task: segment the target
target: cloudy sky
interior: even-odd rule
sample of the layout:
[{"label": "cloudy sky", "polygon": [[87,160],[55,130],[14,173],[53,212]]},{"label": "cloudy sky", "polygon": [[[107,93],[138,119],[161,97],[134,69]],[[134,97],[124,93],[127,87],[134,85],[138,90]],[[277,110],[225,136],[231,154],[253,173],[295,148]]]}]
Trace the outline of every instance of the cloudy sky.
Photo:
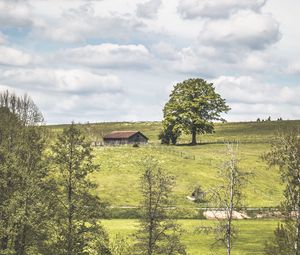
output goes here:
[{"label": "cloudy sky", "polygon": [[79,122],[160,120],[162,116],[162,109],[174,84],[188,78],[200,77],[213,82],[217,90],[227,101],[232,109],[225,118],[230,121],[254,120],[258,117],[266,119],[269,115],[273,118],[300,119],[300,28],[300,0],[106,0],[58,1],[34,0],[0,0],[0,90],[8,89],[20,94],[28,93],[40,107],[47,123],[67,123],[73,120]]}]

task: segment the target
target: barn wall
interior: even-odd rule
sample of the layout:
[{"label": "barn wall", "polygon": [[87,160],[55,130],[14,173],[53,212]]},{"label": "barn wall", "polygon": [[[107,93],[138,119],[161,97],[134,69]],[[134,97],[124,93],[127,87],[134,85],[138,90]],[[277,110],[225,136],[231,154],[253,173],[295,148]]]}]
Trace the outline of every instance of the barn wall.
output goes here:
[{"label": "barn wall", "polygon": [[104,143],[113,145],[124,144],[132,144],[137,143],[146,144],[148,142],[146,138],[140,134],[135,134],[135,135],[129,138],[130,139],[126,139],[116,138],[117,139],[108,138],[104,139]]},{"label": "barn wall", "polygon": [[147,139],[146,139],[141,135],[138,133],[133,136],[131,138],[130,136],[129,143],[147,143]]}]

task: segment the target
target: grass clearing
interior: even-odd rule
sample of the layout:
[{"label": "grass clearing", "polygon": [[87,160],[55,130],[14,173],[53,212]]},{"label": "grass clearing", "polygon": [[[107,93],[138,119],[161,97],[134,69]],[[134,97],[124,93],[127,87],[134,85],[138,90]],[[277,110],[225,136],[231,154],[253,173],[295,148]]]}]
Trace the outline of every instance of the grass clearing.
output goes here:
[{"label": "grass clearing", "polygon": [[[240,141],[240,165],[244,170],[253,172],[254,176],[245,190],[245,206],[252,207],[271,207],[278,206],[282,199],[282,188],[277,170],[273,168],[269,169],[265,162],[261,159],[261,155],[270,149],[270,141],[273,141],[278,133],[300,126],[300,121],[275,121],[231,123],[215,123],[215,134],[198,135],[198,141],[203,143],[196,146],[187,146],[191,136],[184,135],[180,138],[178,146],[161,146],[158,141],[158,135],[161,128],[161,122],[123,122],[83,124],[82,129],[91,140],[101,140],[103,135],[115,130],[139,130],[150,138],[150,145],[134,148],[130,146],[110,147],[97,147],[95,151],[96,161],[102,169],[92,177],[99,185],[96,193],[113,206],[136,206],[140,201],[139,188],[139,177],[142,171],[137,163],[147,155],[152,155],[157,158],[165,169],[176,177],[174,204],[184,207],[191,207],[196,206],[191,202],[187,201],[186,196],[190,195],[196,185],[201,184],[204,190],[208,190],[218,182],[217,172],[222,162],[226,159],[224,141]],[[53,135],[60,132],[67,125],[47,126]]]},{"label": "grass clearing", "polygon": [[[138,205],[140,199],[139,188],[139,177],[142,170],[138,162],[142,160],[146,155],[151,155],[158,159],[163,167],[170,173],[176,177],[176,185],[174,191],[174,204],[180,207],[195,207],[194,203],[187,200],[186,196],[190,195],[194,187],[199,183],[206,191],[218,183],[218,171],[221,164],[226,158],[224,155],[226,147],[222,144],[206,144],[208,145],[188,146],[173,146],[171,151],[163,146],[142,146],[138,148],[134,148],[130,146],[110,147],[100,147],[95,150],[96,160],[101,166],[101,170],[96,174],[93,177],[99,186],[97,191],[100,196],[114,206],[134,206]],[[253,177],[245,190],[245,205],[249,207],[268,207],[277,206],[282,198],[282,186],[280,185],[278,173],[275,169],[269,169],[266,164],[261,158],[261,154],[268,150],[269,146],[265,144],[240,144],[241,161],[240,165],[242,169],[253,172]],[[195,159],[187,158],[181,155],[181,151],[185,155],[193,155]]]},{"label": "grass clearing", "polygon": [[[235,222],[239,230],[239,236],[233,247],[232,255],[263,255],[264,244],[268,239],[272,237],[274,230],[277,225],[277,221],[269,220],[242,220]],[[214,236],[212,233],[208,234],[204,233],[199,234],[195,233],[195,228],[198,226],[212,226],[217,222],[206,220],[179,220],[178,223],[181,224],[184,230],[183,241],[187,248],[188,254],[195,255],[211,255],[211,244],[214,243]],[[123,236],[127,236],[130,241],[131,236],[136,230],[138,222],[135,220],[117,220],[103,220],[102,223],[104,227],[108,230],[112,239],[118,234]],[[215,252],[218,254],[226,254],[225,250],[219,247],[215,247]]]}]

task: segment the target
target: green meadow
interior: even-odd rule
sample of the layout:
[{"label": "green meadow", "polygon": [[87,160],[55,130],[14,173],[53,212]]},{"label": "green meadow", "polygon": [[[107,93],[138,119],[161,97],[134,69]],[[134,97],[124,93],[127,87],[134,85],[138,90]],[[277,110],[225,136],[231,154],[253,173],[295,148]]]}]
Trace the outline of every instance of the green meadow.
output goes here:
[{"label": "green meadow", "polygon": [[[88,138],[92,141],[102,141],[102,136],[112,131],[119,130],[139,130],[149,138],[149,144],[136,148],[128,145],[118,146],[99,146],[94,149],[96,163],[100,166],[98,172],[91,177],[98,185],[97,194],[113,207],[126,207],[137,206],[140,200],[139,185],[139,178],[142,171],[138,163],[148,154],[158,159],[163,168],[176,177],[176,185],[174,189],[174,205],[184,209],[202,206],[209,206],[209,204],[197,205],[187,200],[187,196],[191,194],[196,185],[200,184],[202,188],[206,191],[218,184],[218,172],[222,164],[226,159],[226,142],[239,142],[239,150],[240,168],[251,172],[252,176],[244,191],[246,207],[275,207],[279,205],[282,199],[282,187],[277,169],[268,167],[261,156],[270,149],[270,143],[275,141],[277,134],[300,127],[300,121],[267,121],[263,122],[216,123],[214,134],[198,135],[198,146],[189,146],[190,136],[183,135],[176,146],[159,145],[158,137],[161,127],[161,122],[149,122],[91,123],[81,124],[82,128]],[[59,133],[65,125],[47,126],[52,134]]]},{"label": "green meadow", "polygon": [[[147,156],[151,155],[159,161],[162,167],[176,178],[176,183],[172,197],[174,206],[179,210],[178,219],[184,230],[183,235],[183,241],[187,248],[188,254],[197,255],[225,254],[223,248],[216,245],[212,251],[211,246],[214,242],[214,237],[212,233],[198,233],[194,230],[199,226],[211,226],[215,224],[215,220],[203,220],[203,215],[200,208],[214,206],[210,203],[196,204],[187,199],[196,186],[200,184],[203,190],[207,192],[218,183],[218,172],[222,163],[227,159],[225,142],[231,142],[238,143],[239,149],[239,167],[245,171],[250,171],[252,175],[250,181],[244,189],[244,207],[260,208],[265,207],[277,207],[283,199],[282,193],[283,189],[279,176],[278,169],[268,167],[266,163],[261,156],[270,150],[271,143],[276,141],[276,136],[291,129],[297,129],[300,125],[300,121],[271,121],[267,122],[215,123],[215,134],[198,135],[198,146],[189,146],[190,136],[184,134],[180,139],[178,145],[161,145],[158,140],[158,135],[161,129],[161,122],[139,122],[105,123],[81,124],[82,130],[91,141],[101,142],[104,135],[112,131],[123,130],[135,130],[140,131],[150,138],[149,144],[133,147],[129,145],[117,146],[98,146],[94,148],[95,161],[99,166],[99,171],[90,177],[99,185],[95,192],[105,201],[110,204],[111,220],[102,220],[103,224],[113,240],[118,235],[127,236],[129,242],[137,227],[137,207],[141,198],[139,190],[139,180],[142,170],[139,163]],[[238,228],[238,238],[234,245],[232,255],[263,254],[265,242],[271,238],[279,219],[253,219],[235,221]],[[53,137],[62,130],[65,125],[48,126],[50,133]]]},{"label": "green meadow", "polygon": [[[263,255],[265,243],[272,237],[274,229],[277,225],[277,221],[267,220],[244,220],[235,222],[238,228],[238,239],[233,244],[232,255]],[[226,254],[225,249],[219,245],[212,246],[215,241],[213,233],[202,233],[197,231],[197,227],[209,227],[214,225],[216,221],[200,220],[179,220],[178,223],[182,226],[183,230],[182,241],[186,245],[188,254],[197,255]],[[103,220],[102,224],[108,231],[112,240],[118,236],[127,237],[129,243],[139,223],[135,220],[125,220],[123,219],[119,220],[113,219],[115,220]]]}]

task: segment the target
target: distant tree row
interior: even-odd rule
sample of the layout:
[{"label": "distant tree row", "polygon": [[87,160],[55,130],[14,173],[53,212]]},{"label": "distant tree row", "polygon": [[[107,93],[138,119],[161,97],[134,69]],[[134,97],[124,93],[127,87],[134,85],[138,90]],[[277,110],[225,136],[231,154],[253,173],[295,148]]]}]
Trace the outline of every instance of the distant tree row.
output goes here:
[{"label": "distant tree row", "polygon": [[[258,122],[271,121],[271,116],[269,116],[266,120],[258,118],[257,119],[256,121]],[[282,117],[278,117],[280,118],[277,118],[277,121],[283,121]]]}]

